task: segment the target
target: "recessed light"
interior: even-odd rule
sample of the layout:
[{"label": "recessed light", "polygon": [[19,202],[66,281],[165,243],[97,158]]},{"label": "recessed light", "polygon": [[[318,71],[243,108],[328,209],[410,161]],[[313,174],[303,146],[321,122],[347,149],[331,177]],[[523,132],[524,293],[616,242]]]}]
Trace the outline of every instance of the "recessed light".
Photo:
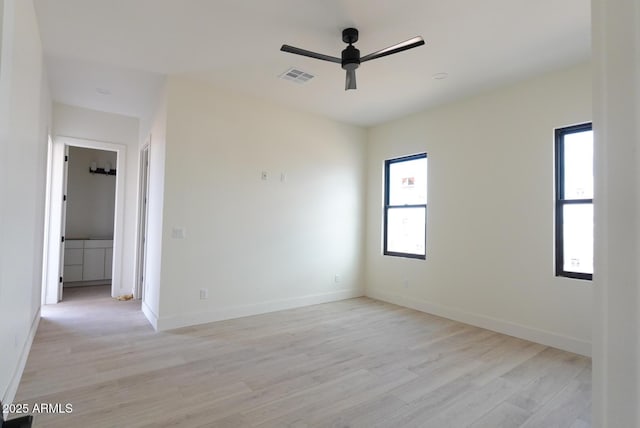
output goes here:
[{"label": "recessed light", "polygon": [[110,95],[111,93],[112,92],[108,89],[98,87],[97,89],[96,87],[96,92],[101,95]]},{"label": "recessed light", "polygon": [[444,72],[440,72],[433,75],[432,78],[436,80],[442,80],[447,78],[448,77],[448,73]]}]

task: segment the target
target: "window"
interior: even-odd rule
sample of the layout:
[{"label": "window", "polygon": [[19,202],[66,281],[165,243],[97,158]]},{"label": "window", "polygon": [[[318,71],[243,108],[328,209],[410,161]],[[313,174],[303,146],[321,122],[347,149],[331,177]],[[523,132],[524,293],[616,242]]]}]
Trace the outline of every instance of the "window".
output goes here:
[{"label": "window", "polygon": [[555,209],[556,221],[556,276],[561,276],[580,279],[591,280],[593,272],[593,231],[594,227],[593,212],[593,196],[594,188],[593,165],[593,133],[592,124],[588,123],[555,130],[556,176],[556,205]]},{"label": "window", "polygon": [[427,171],[427,155],[424,153],[385,161],[385,189],[383,253],[386,255],[422,259],[426,258]]}]

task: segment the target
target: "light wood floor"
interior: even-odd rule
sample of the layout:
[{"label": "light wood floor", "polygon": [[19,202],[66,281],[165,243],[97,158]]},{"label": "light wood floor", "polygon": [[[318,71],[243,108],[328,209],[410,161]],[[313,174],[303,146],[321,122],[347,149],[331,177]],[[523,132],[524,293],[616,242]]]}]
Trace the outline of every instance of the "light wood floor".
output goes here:
[{"label": "light wood floor", "polygon": [[63,427],[344,427],[567,427],[590,427],[591,361],[587,358],[367,298],[361,298],[192,327],[155,334],[139,310],[139,302],[117,302],[95,289],[65,291],[66,302],[43,308],[43,315],[16,399],[16,403],[72,403],[73,413],[36,415],[34,427]]}]

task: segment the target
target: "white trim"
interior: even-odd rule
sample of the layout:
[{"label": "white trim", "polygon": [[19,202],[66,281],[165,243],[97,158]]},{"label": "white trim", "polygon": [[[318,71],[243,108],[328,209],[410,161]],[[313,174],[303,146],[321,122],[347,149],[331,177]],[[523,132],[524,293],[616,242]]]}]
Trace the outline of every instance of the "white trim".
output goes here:
[{"label": "white trim", "polygon": [[149,307],[145,301],[142,301],[141,308],[141,309],[143,313],[150,323],[154,329],[154,330],[158,331],[158,318],[154,311]]},{"label": "white trim", "polygon": [[371,298],[379,300],[464,323],[523,339],[586,356],[591,356],[591,343],[580,339],[561,335],[551,332],[515,323],[461,310],[457,308],[436,304],[417,298],[411,298],[368,289],[366,295]]},{"label": "white trim", "polygon": [[334,292],[305,296],[253,304],[221,308],[207,312],[191,313],[170,316],[157,319],[157,330],[162,331],[188,326],[256,315],[312,305],[354,298],[363,296],[362,290],[346,290]]},{"label": "white trim", "polygon": [[146,240],[148,228],[149,163],[150,152],[151,134],[139,151],[138,189],[137,200],[138,205],[137,214],[135,252],[136,256],[134,290],[134,298],[144,300],[144,281],[146,281],[145,263],[146,261]]},{"label": "white trim", "polygon": [[41,285],[41,306],[47,303],[47,283],[49,275],[49,268],[48,259],[51,255],[49,250],[50,246],[49,240],[50,238],[50,222],[52,185],[51,174],[53,163],[53,140],[49,129],[47,136],[47,161],[46,176],[45,199],[45,211],[43,232],[44,230],[43,245],[42,274]]},{"label": "white trim", "polygon": [[[126,161],[127,147],[125,144],[105,142],[58,135],[54,139],[54,145],[61,145],[111,151],[116,152],[117,156],[116,194],[115,207],[113,245],[112,288],[111,293],[112,297],[130,293],[130,289],[126,290],[122,287],[126,282],[122,277],[122,270],[124,250],[124,224],[125,214],[124,207],[125,203],[126,181]],[[50,286],[53,284],[46,284]]]},{"label": "white trim", "polygon": [[62,219],[64,184],[63,176],[65,149],[64,144],[58,144],[54,137],[52,141],[51,160],[50,158],[51,166],[47,179],[47,183],[49,194],[49,210],[47,220],[49,224],[48,231],[48,236],[44,240],[49,243],[46,249],[47,254],[42,258],[47,260],[45,283],[43,281],[43,286],[44,304],[54,304],[58,303],[59,297],[59,288],[60,262],[62,256],[61,251],[60,237],[62,236]]},{"label": "white trim", "polygon": [[32,344],[38,328],[41,316],[40,315],[40,309],[38,309],[32,322],[30,330],[20,355],[16,369],[13,376],[10,381],[4,396],[1,401],[6,404],[13,403],[17,391],[24,371]]}]

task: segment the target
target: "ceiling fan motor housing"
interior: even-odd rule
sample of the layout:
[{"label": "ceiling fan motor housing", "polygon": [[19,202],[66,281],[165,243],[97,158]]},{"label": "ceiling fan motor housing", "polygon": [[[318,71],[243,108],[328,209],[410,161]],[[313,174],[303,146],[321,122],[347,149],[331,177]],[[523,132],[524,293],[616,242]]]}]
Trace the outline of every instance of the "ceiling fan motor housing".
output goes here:
[{"label": "ceiling fan motor housing", "polygon": [[358,68],[360,64],[360,51],[352,45],[350,45],[342,51],[342,68],[346,70],[354,70]]},{"label": "ceiling fan motor housing", "polygon": [[342,68],[346,70],[354,70],[358,68],[360,64],[360,51],[352,45],[354,43],[358,41],[359,34],[357,29],[353,28],[345,28],[342,33],[342,38],[344,42],[350,44],[342,52]]}]

